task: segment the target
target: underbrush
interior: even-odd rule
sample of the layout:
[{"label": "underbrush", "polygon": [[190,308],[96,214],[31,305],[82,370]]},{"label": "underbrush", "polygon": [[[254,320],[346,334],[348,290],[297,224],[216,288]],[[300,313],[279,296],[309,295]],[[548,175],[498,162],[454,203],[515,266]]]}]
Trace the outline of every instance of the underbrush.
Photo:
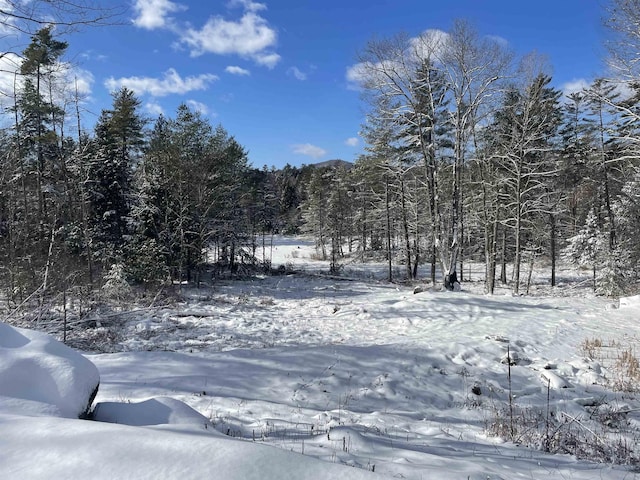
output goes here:
[{"label": "underbrush", "polygon": [[123,338],[124,326],[132,315],[175,304],[181,296],[177,288],[173,286],[165,286],[156,290],[151,290],[138,287],[128,288],[125,296],[122,289],[115,293],[105,290],[90,290],[86,288],[70,290],[64,293],[43,297],[33,296],[3,312],[3,321],[13,326],[41,331],[74,348],[85,351],[108,353],[118,351],[117,345]]},{"label": "underbrush", "polygon": [[634,338],[628,338],[623,341],[605,341],[600,338],[593,338],[591,339],[585,339],[580,346],[581,353],[586,357],[592,360],[596,360],[606,367],[609,373],[606,386],[615,391],[631,393],[640,393],[640,361],[638,355],[638,348],[640,345],[640,339]]},{"label": "underbrush", "polygon": [[[640,409],[630,407],[640,390],[640,363],[636,353],[637,341],[630,341],[624,345],[616,341],[606,342],[598,338],[584,340],[579,351],[592,361],[599,361],[607,375],[602,386],[612,392],[612,399],[603,398],[576,399],[576,403],[583,407],[582,414],[573,412],[564,404],[552,404],[550,400],[551,382],[547,383],[547,402],[545,407],[519,405],[510,390],[508,403],[494,406],[485,422],[485,429],[489,435],[506,439],[517,444],[555,454],[571,454],[578,458],[597,462],[630,466],[637,470],[640,466]],[[511,367],[508,371],[510,385]]]},{"label": "underbrush", "polygon": [[606,402],[585,408],[586,413],[582,416],[572,415],[555,407],[543,409],[529,406],[512,405],[496,408],[486,422],[485,429],[491,435],[506,439],[516,444],[536,449],[553,454],[569,454],[578,458],[600,463],[624,465],[640,468],[640,454],[638,447],[640,440],[640,432],[634,422],[630,419],[631,411],[625,408],[618,408]]}]

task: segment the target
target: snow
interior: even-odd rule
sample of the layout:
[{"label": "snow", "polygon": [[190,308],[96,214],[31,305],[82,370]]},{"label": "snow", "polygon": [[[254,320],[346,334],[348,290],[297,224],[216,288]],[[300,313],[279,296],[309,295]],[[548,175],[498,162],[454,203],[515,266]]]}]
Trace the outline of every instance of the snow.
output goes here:
[{"label": "snow", "polygon": [[7,479],[133,479],[137,480],[218,478],[255,480],[283,478],[318,480],[329,478],[362,479],[375,478],[363,470],[318,461],[313,458],[239,440],[199,434],[190,431],[170,430],[55,418],[37,418],[0,415],[2,434],[0,441],[0,478]]},{"label": "snow", "polygon": [[111,402],[99,402],[93,410],[92,419],[96,421],[134,426],[167,425],[178,425],[206,430],[213,427],[208,419],[184,403],[169,397],[158,397],[135,403]]},{"label": "snow", "polygon": [[32,415],[48,415],[77,418],[86,412],[91,396],[100,382],[97,368],[83,356],[47,335],[38,332],[12,327],[4,323],[0,323],[0,412],[19,412]]},{"label": "snow", "polygon": [[640,295],[637,295],[633,296],[620,298],[619,304],[620,308],[623,308],[640,310]]},{"label": "snow", "polygon": [[[298,239],[275,239],[272,262],[302,273],[234,282],[219,282],[211,289],[183,290],[184,302],[131,315],[122,327],[123,334],[111,353],[85,353],[101,373],[94,422],[48,416],[32,417],[30,402],[40,401],[38,395],[11,396],[13,405],[0,404],[0,478],[192,478],[265,479],[296,478],[514,479],[521,478],[610,479],[637,478],[628,467],[598,462],[599,457],[579,458],[569,453],[549,454],[525,440],[526,430],[514,441],[490,434],[492,429],[506,432],[509,404],[521,418],[551,415],[593,445],[606,437],[635,443],[640,425],[640,404],[634,392],[614,389],[622,374],[615,366],[617,353],[628,348],[638,351],[640,299],[621,299],[619,308],[612,308],[613,300],[592,296],[588,291],[564,289],[572,296],[550,296],[542,284],[536,285],[537,296],[483,295],[479,284],[464,282],[460,293],[428,288],[414,295],[414,286],[384,284],[385,265],[349,263],[343,270],[347,280],[319,275],[328,270],[326,262],[312,260],[312,244]],[[41,334],[4,328],[0,333],[1,365],[11,366],[12,381],[23,376],[20,364],[5,361],[6,352]],[[593,418],[606,416],[615,431],[603,432]],[[587,353],[585,341],[597,340],[600,346]],[[565,271],[561,277],[569,285],[573,272]]]}]

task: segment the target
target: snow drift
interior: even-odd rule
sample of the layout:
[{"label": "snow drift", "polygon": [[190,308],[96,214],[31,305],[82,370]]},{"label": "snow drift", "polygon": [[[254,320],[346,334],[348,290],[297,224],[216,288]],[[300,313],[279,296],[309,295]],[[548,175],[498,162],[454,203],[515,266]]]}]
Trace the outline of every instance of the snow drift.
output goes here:
[{"label": "snow drift", "polygon": [[93,363],[75,351],[45,334],[13,327],[0,322],[0,412],[39,416],[43,415],[76,418],[84,416],[88,411],[99,384],[99,373]]}]

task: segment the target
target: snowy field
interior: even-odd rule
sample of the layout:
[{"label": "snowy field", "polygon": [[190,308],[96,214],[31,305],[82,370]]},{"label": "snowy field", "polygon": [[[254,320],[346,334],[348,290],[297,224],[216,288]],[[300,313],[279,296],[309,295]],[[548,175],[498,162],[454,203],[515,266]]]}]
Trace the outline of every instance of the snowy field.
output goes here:
[{"label": "snowy field", "polygon": [[[300,239],[276,239],[272,263],[306,272],[237,282],[218,282],[214,287],[183,291],[183,302],[126,316],[111,353],[84,353],[100,372],[100,387],[94,403],[97,422],[78,420],[45,408],[31,409],[33,402],[60,397],[56,384],[40,390],[14,393],[0,374],[0,387],[0,479],[148,478],[291,479],[401,478],[406,479],[632,479],[640,477],[630,466],[599,463],[604,457],[632,463],[640,457],[640,406],[633,360],[640,352],[640,299],[630,297],[619,302],[590,295],[587,287],[556,292],[540,286],[532,296],[514,297],[505,292],[485,297],[480,283],[463,283],[461,292],[428,290],[414,295],[413,287],[383,283],[385,265],[345,265],[346,280],[319,275],[328,264],[313,260],[313,245]],[[21,358],[13,353],[19,343],[12,335],[0,340],[0,371],[3,357],[12,359],[13,372],[20,372]],[[560,453],[543,453],[544,447]]]}]

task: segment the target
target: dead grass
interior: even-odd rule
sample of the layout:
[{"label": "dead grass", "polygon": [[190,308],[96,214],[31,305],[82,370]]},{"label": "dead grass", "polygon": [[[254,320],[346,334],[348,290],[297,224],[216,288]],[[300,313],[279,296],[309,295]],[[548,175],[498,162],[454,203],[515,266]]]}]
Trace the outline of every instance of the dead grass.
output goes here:
[{"label": "dead grass", "polygon": [[605,341],[600,338],[594,338],[590,339],[585,339],[580,346],[580,352],[585,356],[592,360],[598,361],[609,372],[607,386],[616,391],[625,392],[640,392],[640,360],[637,353],[640,340],[635,338],[626,339],[623,343],[613,340],[609,341]]}]

